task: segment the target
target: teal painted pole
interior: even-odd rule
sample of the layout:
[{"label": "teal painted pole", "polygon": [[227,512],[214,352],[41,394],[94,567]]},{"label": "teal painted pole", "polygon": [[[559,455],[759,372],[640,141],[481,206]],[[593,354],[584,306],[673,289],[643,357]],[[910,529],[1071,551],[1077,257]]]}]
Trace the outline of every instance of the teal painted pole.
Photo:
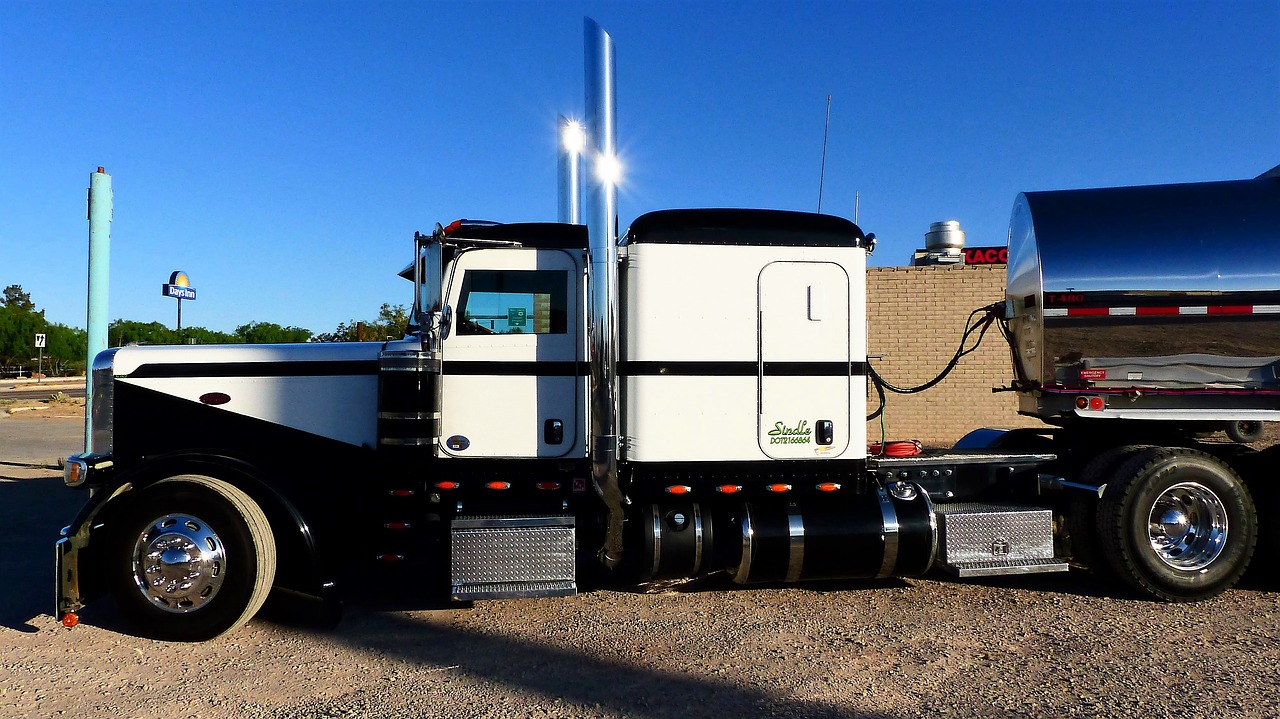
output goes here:
[{"label": "teal painted pole", "polygon": [[96,172],[91,173],[88,195],[89,245],[87,332],[88,345],[87,354],[85,442],[84,452],[93,452],[92,421],[93,388],[92,377],[94,359],[98,353],[107,349],[108,341],[108,310],[110,227],[113,217],[113,193],[111,176],[105,172],[103,167],[98,167]]}]

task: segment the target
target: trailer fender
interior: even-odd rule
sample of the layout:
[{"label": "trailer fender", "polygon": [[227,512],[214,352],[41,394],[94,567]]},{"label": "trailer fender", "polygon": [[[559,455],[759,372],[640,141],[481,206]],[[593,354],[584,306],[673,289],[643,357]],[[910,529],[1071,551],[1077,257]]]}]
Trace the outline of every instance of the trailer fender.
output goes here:
[{"label": "trailer fender", "polygon": [[1038,429],[1026,428],[1013,429],[980,428],[971,431],[954,444],[954,450],[998,449],[1028,451],[1052,451],[1052,440]]}]

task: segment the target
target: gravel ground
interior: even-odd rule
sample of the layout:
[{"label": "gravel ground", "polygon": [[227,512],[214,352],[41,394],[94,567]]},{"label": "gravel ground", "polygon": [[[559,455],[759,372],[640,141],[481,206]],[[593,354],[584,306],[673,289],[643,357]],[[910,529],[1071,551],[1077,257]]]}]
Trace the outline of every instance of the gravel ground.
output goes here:
[{"label": "gravel ground", "polygon": [[1259,566],[1241,587],[1208,602],[1176,605],[1146,602],[1078,573],[960,582],[933,576],[923,579],[736,588],[719,579],[636,592],[596,591],[568,598],[485,602],[445,609],[429,609],[406,583],[389,580],[349,606],[342,622],[333,630],[286,621],[278,611],[212,643],[170,644],[129,636],[109,602],[93,604],[75,630],[64,630],[51,615],[51,543],[80,500],[48,470],[0,467],[0,717],[220,718],[441,717],[824,717],[1009,716],[1280,717],[1280,585],[1274,565]]}]

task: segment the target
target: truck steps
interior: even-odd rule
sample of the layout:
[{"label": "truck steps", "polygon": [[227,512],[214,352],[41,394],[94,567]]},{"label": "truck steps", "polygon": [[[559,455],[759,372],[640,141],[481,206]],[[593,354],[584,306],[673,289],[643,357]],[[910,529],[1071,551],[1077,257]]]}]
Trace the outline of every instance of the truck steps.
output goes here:
[{"label": "truck steps", "polygon": [[460,515],[450,522],[451,556],[451,596],[456,601],[576,595],[575,554],[576,547],[574,517],[569,515],[502,516],[483,515]]},{"label": "truck steps", "polygon": [[966,577],[1023,574],[1067,571],[1068,564],[1054,558],[1052,513],[1049,509],[1011,505],[991,505],[976,503],[935,504],[939,534],[939,550],[937,565],[945,571],[959,577]]}]

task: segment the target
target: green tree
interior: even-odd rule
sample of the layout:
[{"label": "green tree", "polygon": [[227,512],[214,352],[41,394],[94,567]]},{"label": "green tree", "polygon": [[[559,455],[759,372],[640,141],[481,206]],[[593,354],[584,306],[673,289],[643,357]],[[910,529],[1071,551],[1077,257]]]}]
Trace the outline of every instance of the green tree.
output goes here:
[{"label": "green tree", "polygon": [[42,314],[10,305],[6,302],[0,309],[0,372],[7,375],[16,372],[18,368],[29,364],[29,358],[35,356],[34,339],[45,323]]},{"label": "green tree", "polygon": [[19,284],[6,287],[0,300],[0,374],[13,374],[20,368],[31,366],[31,357],[39,352],[35,347],[35,334],[46,334],[46,346],[44,350],[46,374],[59,374],[83,369],[86,351],[85,331],[47,321],[42,310],[38,309],[28,293]]},{"label": "green tree", "polygon": [[292,326],[284,327],[278,324],[267,322],[251,322],[236,328],[235,334],[239,342],[255,344],[290,343],[307,342],[313,334],[308,329]]},{"label": "green tree", "polygon": [[14,284],[7,287],[3,290],[3,298],[0,302],[4,306],[24,311],[35,312],[35,306],[31,299],[30,294],[24,291],[20,285]]},{"label": "green tree", "polygon": [[[382,303],[377,318],[371,321],[359,322],[355,320],[340,323],[333,332],[316,334],[311,340],[317,342],[382,341],[389,338],[398,339],[404,336],[409,320],[409,313],[406,305],[394,305]],[[358,336],[359,326],[363,326],[362,336]]]}]

